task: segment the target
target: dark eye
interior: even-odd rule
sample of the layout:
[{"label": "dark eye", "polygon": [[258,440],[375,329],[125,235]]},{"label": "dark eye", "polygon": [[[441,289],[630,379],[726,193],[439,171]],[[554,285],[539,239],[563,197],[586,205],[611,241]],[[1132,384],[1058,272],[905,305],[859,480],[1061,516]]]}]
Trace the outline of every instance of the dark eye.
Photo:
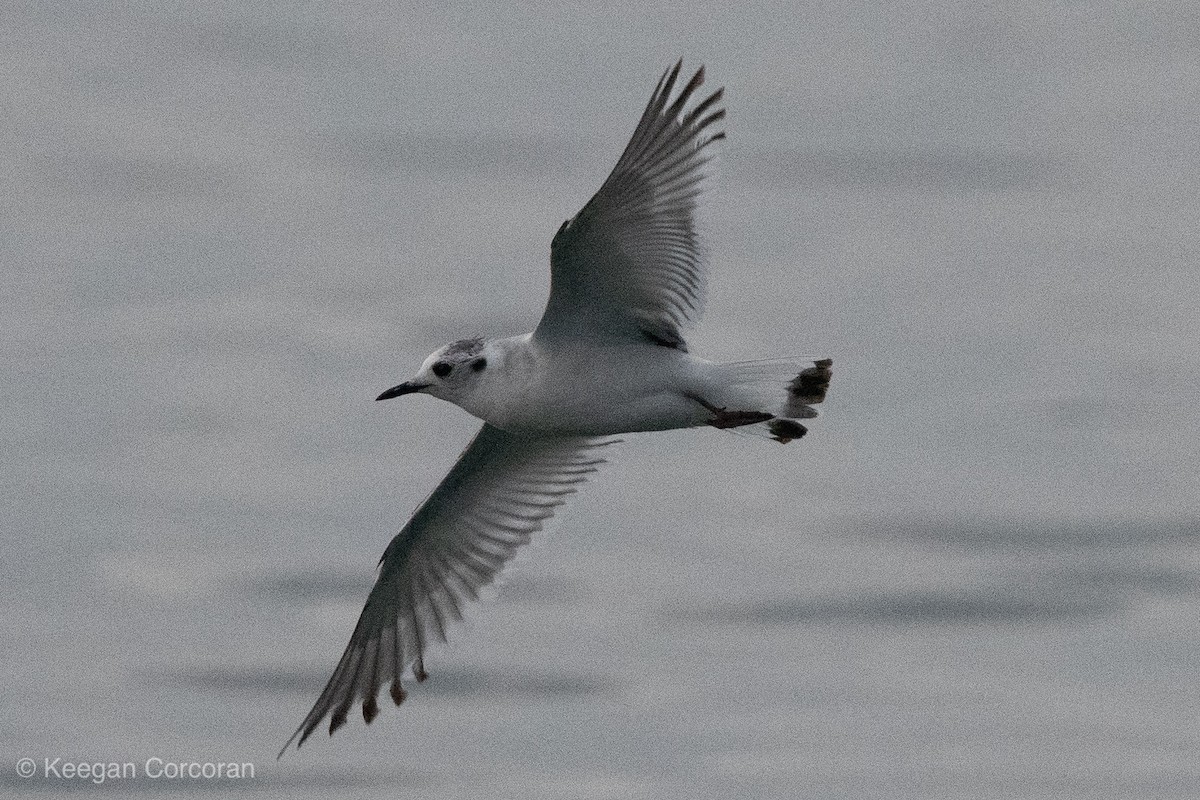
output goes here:
[{"label": "dark eye", "polygon": [[432,371],[436,377],[446,377],[452,370],[452,365],[444,361],[440,361],[433,364]]},{"label": "dark eye", "polygon": [[472,362],[471,367],[473,371],[477,372],[481,371],[486,368],[487,364],[487,360],[484,358],[479,358]]}]

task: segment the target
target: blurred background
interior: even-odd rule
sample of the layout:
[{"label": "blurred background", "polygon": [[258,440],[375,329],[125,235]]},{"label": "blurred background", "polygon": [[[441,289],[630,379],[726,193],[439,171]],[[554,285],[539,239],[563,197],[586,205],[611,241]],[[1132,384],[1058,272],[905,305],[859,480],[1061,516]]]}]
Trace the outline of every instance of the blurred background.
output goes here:
[{"label": "blurred background", "polygon": [[[494,3],[10,3],[1,17],[0,380],[3,500],[0,793],[443,798],[1193,798],[1200,783],[1200,543],[1197,162],[1200,14],[1194,4],[1055,3],[609,4],[577,9],[503,1]],[[708,429],[633,437],[512,568],[507,584],[427,659],[432,678],[367,728],[356,713],[332,741],[321,733],[277,763],[275,754],[312,704],[347,641],[386,543],[451,465],[478,422],[431,397],[372,403],[446,340],[530,331],[545,301],[549,239],[606,177],[661,72],[681,55],[727,89],[728,139],[705,211],[712,262],[710,308],[691,349],[716,360],[802,354],[835,359],[833,391],[806,440],[788,447]],[[253,762],[254,780],[70,780],[44,776],[41,760],[137,762]],[[12,765],[34,757],[39,774],[25,780]]]}]

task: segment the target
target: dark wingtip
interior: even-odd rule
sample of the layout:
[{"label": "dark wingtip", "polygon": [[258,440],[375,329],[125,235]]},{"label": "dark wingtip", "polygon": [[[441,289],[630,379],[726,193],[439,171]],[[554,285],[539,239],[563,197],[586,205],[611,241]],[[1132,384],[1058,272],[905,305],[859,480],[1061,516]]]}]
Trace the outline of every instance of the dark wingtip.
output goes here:
[{"label": "dark wingtip", "polygon": [[664,76],[664,80],[660,82],[660,89],[664,103],[671,92],[677,79],[682,67],[682,57],[677,60],[674,66],[669,69]]},{"label": "dark wingtip", "polygon": [[390,695],[395,705],[399,706],[403,703],[407,696],[407,692],[403,688],[401,682],[398,680],[394,680],[391,685],[390,690]]},{"label": "dark wingtip", "polygon": [[369,697],[362,703],[362,712],[365,723],[369,725],[379,713],[379,708],[375,697]]},{"label": "dark wingtip", "polygon": [[303,723],[292,735],[281,749],[277,755],[276,760],[280,760],[295,740],[296,743],[296,750],[300,748],[313,729],[311,725],[306,726]]},{"label": "dark wingtip", "polygon": [[331,715],[329,727],[329,735],[332,736],[336,730],[343,726],[347,720],[347,709],[343,707],[337,710]]}]

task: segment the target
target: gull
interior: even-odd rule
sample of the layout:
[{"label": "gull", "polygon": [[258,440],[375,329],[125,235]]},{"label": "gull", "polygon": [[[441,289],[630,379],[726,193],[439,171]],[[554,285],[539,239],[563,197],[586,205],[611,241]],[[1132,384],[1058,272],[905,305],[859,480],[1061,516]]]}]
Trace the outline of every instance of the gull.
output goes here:
[{"label": "gull", "polygon": [[690,354],[683,333],[700,318],[705,296],[706,258],[695,224],[695,212],[715,143],[724,138],[721,88],[693,104],[704,77],[703,66],[677,91],[682,61],[664,72],[613,171],[583,209],[559,228],[550,245],[550,298],[534,332],[497,340],[466,338],[443,346],[427,357],[414,377],[379,394],[378,401],[421,392],[452,403],[483,421],[482,427],[443,480],[388,545],[380,561],[377,578],[346,649],[314,706],[279,754],[296,741],[297,749],[328,716],[330,735],[343,725],[357,702],[368,725],[379,712],[377,696],[385,684],[396,706],[407,697],[401,679],[409,670],[418,683],[427,677],[424,660],[428,644],[445,640],[449,623],[462,617],[463,606],[495,580],[508,561],[599,466],[617,434],[710,426],[761,433],[783,444],[801,438],[829,386],[832,360],[778,359],[717,364]]}]

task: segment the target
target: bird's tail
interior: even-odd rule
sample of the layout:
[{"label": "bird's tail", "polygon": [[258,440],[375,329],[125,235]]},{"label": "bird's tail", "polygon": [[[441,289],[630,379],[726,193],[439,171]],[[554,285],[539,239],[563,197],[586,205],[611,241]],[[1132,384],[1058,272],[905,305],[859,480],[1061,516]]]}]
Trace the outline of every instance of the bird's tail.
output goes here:
[{"label": "bird's tail", "polygon": [[830,384],[832,359],[803,360],[791,359],[768,359],[755,361],[734,362],[718,365],[718,375],[720,387],[717,404],[727,409],[765,414],[771,417],[743,426],[729,426],[741,432],[767,435],[784,444],[807,434],[807,427],[798,421],[817,417],[817,410],[813,407],[824,401]]}]

